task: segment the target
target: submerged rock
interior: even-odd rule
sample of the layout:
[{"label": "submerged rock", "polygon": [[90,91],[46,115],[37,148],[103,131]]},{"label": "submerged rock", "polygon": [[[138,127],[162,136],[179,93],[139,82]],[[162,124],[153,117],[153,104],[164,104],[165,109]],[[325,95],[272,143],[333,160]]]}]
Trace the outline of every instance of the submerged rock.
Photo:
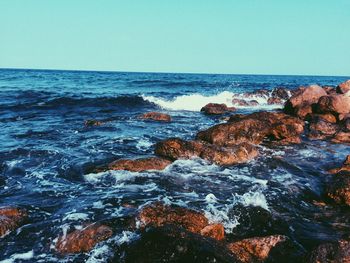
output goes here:
[{"label": "submerged rock", "polygon": [[265,138],[285,144],[290,143],[300,143],[300,136],[304,129],[304,123],[297,118],[278,112],[258,112],[247,115],[234,115],[231,121],[223,124],[219,124],[201,132],[197,133],[196,138],[219,146],[230,147],[242,143],[260,144]]},{"label": "submerged rock", "polygon": [[101,121],[90,119],[92,120],[86,120],[84,123],[85,126],[88,127],[95,126],[99,126],[103,124],[103,122]]},{"label": "submerged rock", "polygon": [[350,80],[348,80],[338,85],[336,89],[338,93],[344,94],[350,91]]},{"label": "submerged rock", "polygon": [[307,262],[312,263],[335,262],[333,263],[340,262],[344,262],[342,263],[350,262],[350,241],[343,239],[333,243],[327,243],[319,245],[319,246],[312,251],[310,256]]},{"label": "submerged rock", "polygon": [[156,121],[169,122],[171,121],[171,116],[167,114],[156,112],[147,112],[149,113],[145,113],[139,116],[140,119],[147,119]]},{"label": "submerged rock", "polygon": [[0,208],[0,238],[4,236],[10,232],[16,229],[21,226],[27,217],[27,212],[23,209],[21,209],[13,207],[2,207],[4,208]]},{"label": "submerged rock", "polygon": [[152,157],[148,158],[142,158],[133,160],[123,159],[118,160],[113,162],[108,165],[108,170],[125,170],[133,172],[140,172],[150,170],[162,170],[172,163],[172,162],[166,159],[162,158],[155,157]]},{"label": "submerged rock", "polygon": [[228,247],[231,252],[238,257],[239,261],[248,263],[251,262],[261,262],[266,260],[269,256],[272,249],[280,243],[284,242],[288,239],[286,236],[278,235],[272,235],[274,236],[248,238],[228,244]]},{"label": "submerged rock", "polygon": [[250,144],[244,143],[234,145],[230,148],[218,147],[218,146],[199,141],[187,141],[177,138],[171,138],[158,143],[157,142],[155,149],[155,153],[159,156],[171,159],[171,160],[184,159],[189,159],[197,157],[201,158],[219,165],[232,165],[246,162],[254,158],[259,154],[256,148]]},{"label": "submerged rock", "polygon": [[141,238],[129,245],[123,253],[126,262],[134,263],[137,262],[149,263],[160,262],[194,262],[201,263],[205,262],[230,263],[239,262],[235,256],[228,250],[224,244],[213,239],[204,237],[200,235],[186,230],[186,229],[172,225],[166,225],[159,227],[152,227],[141,232]]},{"label": "submerged rock", "polygon": [[95,223],[87,226],[82,229],[78,229],[66,235],[59,236],[55,247],[58,252],[62,254],[66,254],[86,252],[90,251],[96,244],[111,237],[113,233],[112,229],[107,226]]},{"label": "submerged rock", "polygon": [[205,114],[212,115],[218,115],[223,114],[227,112],[231,112],[237,110],[233,107],[227,107],[227,105],[225,104],[210,103],[201,108],[201,112],[204,112]]}]

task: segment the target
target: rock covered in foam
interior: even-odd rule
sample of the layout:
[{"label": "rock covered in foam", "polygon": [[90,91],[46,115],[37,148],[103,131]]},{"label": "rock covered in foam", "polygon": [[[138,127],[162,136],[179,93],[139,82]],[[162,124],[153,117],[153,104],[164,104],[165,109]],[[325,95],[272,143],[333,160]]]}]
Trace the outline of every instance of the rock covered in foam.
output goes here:
[{"label": "rock covered in foam", "polygon": [[111,237],[113,233],[112,229],[110,227],[96,223],[87,226],[82,229],[78,229],[66,235],[59,236],[55,247],[58,252],[62,254],[66,254],[86,252],[90,251],[96,244]]},{"label": "rock covered in foam", "polygon": [[246,162],[256,157],[258,154],[257,148],[248,143],[242,143],[234,145],[230,148],[226,148],[199,141],[187,141],[177,138],[171,138],[157,143],[155,149],[155,153],[160,156],[173,160],[182,159],[189,159],[197,157],[204,159],[210,162],[215,163],[219,165],[232,165]]},{"label": "rock covered in foam", "polygon": [[13,207],[2,207],[4,208],[0,208],[0,237],[2,237],[21,226],[27,217],[28,216],[26,210]]},{"label": "rock covered in foam", "polygon": [[131,160],[127,159],[121,159],[113,162],[108,165],[108,170],[125,170],[133,172],[140,172],[150,170],[162,170],[172,163],[172,162],[166,159],[162,158],[155,157],[152,157],[148,158],[143,158]]},{"label": "rock covered in foam", "polygon": [[227,105],[226,104],[210,103],[201,108],[201,112],[204,112],[205,114],[212,115],[218,115],[223,114],[227,112],[231,112],[237,110],[233,107],[227,107]]},{"label": "rock covered in foam", "polygon": [[171,120],[171,116],[167,114],[156,112],[147,112],[149,113],[145,113],[139,116],[140,119],[152,120],[157,121],[166,122],[170,122]]}]

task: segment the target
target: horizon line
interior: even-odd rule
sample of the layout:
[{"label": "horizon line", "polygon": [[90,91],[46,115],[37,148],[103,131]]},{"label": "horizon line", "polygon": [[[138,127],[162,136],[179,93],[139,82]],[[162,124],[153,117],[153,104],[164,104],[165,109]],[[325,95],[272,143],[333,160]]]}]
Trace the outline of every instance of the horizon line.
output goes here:
[{"label": "horizon line", "polygon": [[206,72],[180,72],[158,71],[139,71],[117,70],[108,70],[86,69],[68,69],[46,68],[27,68],[15,67],[11,68],[5,67],[4,68],[0,67],[0,70],[21,70],[44,71],[48,71],[83,72],[90,72],[113,73],[133,73],[138,74],[136,73],[161,74],[178,74],[201,75],[242,75],[265,76],[294,76],[309,77],[307,76],[314,77],[343,77],[350,78],[350,76],[342,75],[331,75],[309,74],[279,74],[273,73],[275,74],[261,73],[218,73],[212,72],[214,73]]}]

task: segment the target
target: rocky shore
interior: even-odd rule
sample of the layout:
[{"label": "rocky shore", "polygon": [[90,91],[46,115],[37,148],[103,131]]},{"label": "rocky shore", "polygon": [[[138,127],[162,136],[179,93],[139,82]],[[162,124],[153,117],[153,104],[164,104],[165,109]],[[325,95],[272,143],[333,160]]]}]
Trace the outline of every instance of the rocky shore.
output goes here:
[{"label": "rocky shore", "polygon": [[[175,161],[199,158],[209,163],[225,167],[242,164],[258,158],[262,146],[269,147],[300,144],[304,140],[325,140],[339,144],[350,144],[350,80],[333,87],[313,85],[290,91],[279,87],[272,92],[273,96],[269,99],[268,104],[283,104],[283,110],[257,112],[249,114],[233,114],[235,108],[222,104],[211,103],[203,106],[202,112],[210,117],[219,115],[226,116],[226,121],[200,131],[190,140],[172,137],[158,142],[154,147],[154,156],[147,156],[137,159],[129,159],[121,158],[94,168],[95,173],[113,170],[124,170],[134,172],[144,172],[165,169]],[[124,262],[316,262],[350,262],[350,236],[345,236],[333,243],[325,242],[307,252],[289,236],[278,233],[270,233],[263,236],[249,236],[244,238],[227,235],[223,224],[209,219],[203,212],[176,205],[156,201],[136,208],[134,214],[124,222],[125,230],[138,233],[138,238],[126,245],[116,249],[113,261],[118,262],[122,257]],[[99,222],[84,222],[84,228],[72,229],[53,238],[51,249],[60,255],[88,252],[98,244],[112,238],[117,229],[112,219]],[[331,179],[324,190],[323,202],[330,206],[339,206],[345,209],[350,209],[350,156],[349,154],[341,167],[334,167],[327,171]],[[31,214],[21,208],[13,207],[0,208],[0,239],[7,235],[12,235],[31,218]],[[158,112],[149,112],[137,117],[141,121],[156,121],[166,125],[173,120],[171,116]],[[249,100],[240,100],[233,98],[233,105],[248,106],[256,103],[253,98],[257,94],[264,95],[267,91],[262,90],[246,95]],[[103,122],[95,120],[86,120],[85,126],[100,126]]]}]

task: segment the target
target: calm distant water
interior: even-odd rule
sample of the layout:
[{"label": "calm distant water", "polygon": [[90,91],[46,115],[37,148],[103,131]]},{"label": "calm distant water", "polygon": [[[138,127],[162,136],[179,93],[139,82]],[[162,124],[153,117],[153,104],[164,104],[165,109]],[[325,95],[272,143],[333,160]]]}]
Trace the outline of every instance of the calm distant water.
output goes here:
[{"label": "calm distant water", "polygon": [[[334,86],[348,78],[338,77],[172,74],[17,70],[0,70],[0,206],[15,205],[29,209],[30,217],[28,224],[3,238],[0,243],[0,260],[14,258],[19,255],[27,255],[32,262],[76,261],[105,262],[123,240],[137,238],[136,233],[126,232],[121,219],[133,216],[139,206],[152,201],[159,200],[205,211],[209,219],[224,223],[227,234],[238,237],[280,233],[287,235],[306,250],[322,241],[333,240],[349,231],[349,211],[343,211],[339,208],[317,206],[315,201],[320,201],[328,178],[325,170],[339,164],[350,151],[350,147],[320,142],[311,142],[304,138],[302,145],[270,148],[262,146],[260,157],[250,163],[226,168],[210,165],[201,160],[178,161],[162,172],[133,173],[124,171],[118,171],[95,174],[89,172],[93,167],[121,158],[133,158],[151,156],[153,152],[153,145],[160,140],[175,136],[192,140],[198,131],[220,122],[220,118],[204,116],[198,110],[208,102],[230,103],[233,96],[260,89],[272,89],[280,86],[292,89],[301,85],[316,84]],[[91,253],[60,258],[49,248],[55,238],[68,228],[99,220],[115,222],[116,237],[99,244]],[[161,111],[173,116],[173,122],[167,124],[140,121],[135,117],[147,111]],[[238,114],[271,109],[262,98],[258,107],[239,109]],[[269,215],[274,219],[267,225],[254,217],[256,210]],[[97,127],[83,127],[86,119],[96,119],[106,121],[104,125]],[[123,205],[131,204],[134,208]]]}]

